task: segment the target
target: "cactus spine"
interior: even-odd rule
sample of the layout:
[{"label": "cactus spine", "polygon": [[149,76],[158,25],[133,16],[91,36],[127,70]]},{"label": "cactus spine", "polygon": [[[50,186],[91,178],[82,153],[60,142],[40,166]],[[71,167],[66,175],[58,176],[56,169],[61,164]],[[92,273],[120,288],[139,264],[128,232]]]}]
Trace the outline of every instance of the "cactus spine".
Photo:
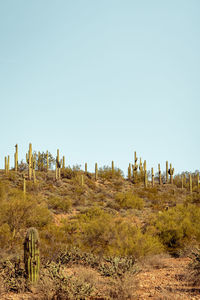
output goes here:
[{"label": "cactus spine", "polygon": [[161,185],[162,184],[162,180],[161,173],[160,164],[158,164],[158,168],[159,180],[159,184]]},{"label": "cactus spine", "polygon": [[24,257],[25,269],[26,275],[29,281],[34,284],[35,282],[36,284],[39,278],[40,261],[39,248],[39,238],[37,230],[34,228],[29,228],[27,231],[24,243]]},{"label": "cactus spine", "polygon": [[154,171],[152,166],[151,170],[152,180],[152,187],[154,187]]},{"label": "cactus spine", "polygon": [[190,173],[189,175],[189,186],[190,194],[192,194],[192,177]]},{"label": "cactus spine", "polygon": [[166,185],[168,182],[168,161],[166,161]]},{"label": "cactus spine", "polygon": [[96,162],[95,164],[95,181],[97,181],[98,177],[98,166]]},{"label": "cactus spine", "polygon": [[14,157],[15,165],[15,170],[17,173],[18,169],[18,144],[16,144],[15,147],[15,153]]}]

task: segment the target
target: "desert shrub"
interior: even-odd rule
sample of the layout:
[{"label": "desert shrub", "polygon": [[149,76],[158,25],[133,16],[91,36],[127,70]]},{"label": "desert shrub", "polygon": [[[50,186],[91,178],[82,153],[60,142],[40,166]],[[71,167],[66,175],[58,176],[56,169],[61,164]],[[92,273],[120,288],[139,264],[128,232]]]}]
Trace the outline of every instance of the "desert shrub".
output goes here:
[{"label": "desert shrub", "polygon": [[12,240],[13,245],[18,245],[22,242],[23,238],[23,234],[27,227],[32,227],[32,226],[36,227],[40,229],[50,223],[52,219],[51,213],[43,203],[39,204],[36,200],[29,196],[24,197],[23,192],[14,190],[8,195],[8,199],[1,201],[0,206],[0,226],[2,234],[0,239],[0,243],[2,244],[4,248],[10,248],[11,246],[10,241]]},{"label": "desert shrub", "polygon": [[192,260],[192,261],[189,266],[190,276],[190,280],[194,282],[192,283],[195,285],[199,285],[200,283],[200,248],[199,250],[198,248],[193,251],[192,252],[190,256],[190,257]]},{"label": "desert shrub", "polygon": [[143,199],[139,197],[131,192],[126,192],[124,193],[117,193],[115,196],[115,200],[117,204],[118,204],[120,208],[130,208],[139,209],[143,209],[144,205],[144,203]]},{"label": "desert shrub", "polygon": [[48,204],[50,208],[57,210],[57,212],[68,212],[72,205],[71,200],[69,197],[59,197],[53,196],[48,199]]},{"label": "desert shrub", "polygon": [[185,205],[176,205],[178,206],[168,209],[170,210],[164,211],[159,213],[156,220],[154,224],[157,231],[157,234],[163,244],[168,251],[173,254],[178,254],[179,250],[183,248],[190,243],[194,241],[200,241],[200,229],[199,225],[200,213],[200,208],[193,205],[183,206]]},{"label": "desert shrub", "polygon": [[5,199],[7,195],[6,190],[8,190],[8,186],[6,184],[0,183],[0,201],[5,200]]},{"label": "desert shrub", "polygon": [[64,178],[71,179],[77,176],[81,172],[80,169],[81,166],[79,165],[75,165],[71,168],[70,166],[66,167],[63,171],[62,169],[62,177]]},{"label": "desert shrub", "polygon": [[1,282],[3,286],[4,292],[10,292],[8,291],[15,292],[21,292],[25,290],[25,279],[24,272],[23,263],[19,258],[15,257],[14,258],[5,260],[0,262],[0,274]]},{"label": "desert shrub", "polygon": [[76,230],[74,231],[75,237],[74,235],[73,245],[77,246],[84,251],[89,252],[95,253],[99,255],[103,255],[130,256],[136,257],[143,256],[150,253],[158,253],[162,250],[162,246],[158,239],[158,238],[150,236],[148,233],[143,234],[139,228],[129,222],[129,221],[119,217],[115,217],[106,212],[102,209],[98,208],[92,208],[80,215],[75,218],[74,221],[76,220]]},{"label": "desert shrub", "polygon": [[99,177],[103,179],[109,180],[110,179],[119,178],[117,179],[122,178],[123,178],[123,174],[122,170],[121,170],[118,168],[114,168],[114,171],[112,171],[112,168],[108,166],[104,166],[101,168],[99,168],[98,173]]}]

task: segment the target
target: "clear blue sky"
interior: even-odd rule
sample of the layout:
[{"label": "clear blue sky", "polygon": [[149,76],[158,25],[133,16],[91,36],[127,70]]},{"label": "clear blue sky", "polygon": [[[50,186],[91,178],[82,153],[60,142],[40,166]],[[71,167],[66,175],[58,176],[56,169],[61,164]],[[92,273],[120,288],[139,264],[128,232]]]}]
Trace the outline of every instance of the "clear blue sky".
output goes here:
[{"label": "clear blue sky", "polygon": [[172,162],[176,172],[200,170],[200,0],[169,0],[165,1],[155,0],[55,0],[8,0],[0,2],[0,106],[1,110],[0,125],[1,138],[0,149],[0,168],[3,168],[5,154],[9,154],[13,165],[14,145],[19,144],[19,160],[25,157],[29,142],[32,142],[34,150],[44,151],[48,150],[55,156],[57,147],[66,157],[66,162],[71,165],[88,163],[89,170],[94,170],[95,161],[101,166],[110,164],[113,159],[116,165],[126,172],[129,162],[133,162],[134,151],[147,161],[147,167],[156,167],[159,162],[164,171],[166,160]]}]

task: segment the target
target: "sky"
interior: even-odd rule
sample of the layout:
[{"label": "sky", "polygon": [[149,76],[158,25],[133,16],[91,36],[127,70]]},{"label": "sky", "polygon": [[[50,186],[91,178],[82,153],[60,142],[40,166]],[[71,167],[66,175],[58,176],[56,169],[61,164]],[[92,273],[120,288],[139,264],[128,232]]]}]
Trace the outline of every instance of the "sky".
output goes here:
[{"label": "sky", "polygon": [[154,0],[33,0],[8,0],[0,2],[0,131],[1,135],[0,152],[0,168],[4,168],[4,155],[10,155],[12,167],[16,142],[19,148],[19,160],[25,159],[25,154],[31,141],[34,151],[48,151],[55,156],[58,148],[60,149],[60,156],[65,155],[66,164],[71,166],[77,164],[83,166],[87,162],[89,171],[94,171],[95,161],[100,167],[114,163],[127,174],[128,163],[133,163],[134,151],[147,162],[147,169],[154,167],[156,172],[159,162],[164,172],[166,159],[172,164],[176,172],[200,170],[200,20],[200,0],[170,0],[166,1]]}]

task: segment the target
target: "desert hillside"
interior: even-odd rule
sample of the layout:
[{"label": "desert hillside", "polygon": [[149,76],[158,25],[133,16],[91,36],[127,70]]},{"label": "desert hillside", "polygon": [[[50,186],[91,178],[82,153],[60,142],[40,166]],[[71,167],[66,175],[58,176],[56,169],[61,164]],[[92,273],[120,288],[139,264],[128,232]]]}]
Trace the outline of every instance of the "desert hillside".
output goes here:
[{"label": "desert hillside", "polygon": [[[0,287],[1,299],[163,299],[200,299],[200,254],[198,250],[200,243],[200,205],[199,172],[176,174],[170,163],[165,172],[146,169],[146,162],[139,161],[135,152],[135,161],[128,166],[128,176],[126,177],[121,170],[115,167],[114,162],[109,166],[100,167],[95,164],[94,173],[88,172],[86,164],[83,170],[80,166],[65,166],[65,158],[60,159],[58,150],[56,159],[49,153],[32,152],[31,143],[25,161],[18,162],[17,146],[15,154],[15,164],[12,169],[9,164],[9,157],[5,157],[5,169],[0,171]],[[39,236],[38,250],[40,263],[38,274],[30,276],[30,269],[34,274],[38,271],[31,265],[27,272],[24,262],[24,242],[28,229],[33,227]]]}]

